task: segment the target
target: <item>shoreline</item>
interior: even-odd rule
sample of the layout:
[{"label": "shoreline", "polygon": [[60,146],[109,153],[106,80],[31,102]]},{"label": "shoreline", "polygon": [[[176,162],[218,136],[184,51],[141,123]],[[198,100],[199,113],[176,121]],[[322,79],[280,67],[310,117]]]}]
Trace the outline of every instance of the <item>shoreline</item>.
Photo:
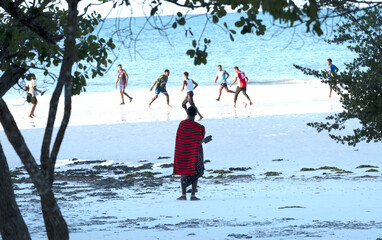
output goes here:
[{"label": "shoreline", "polygon": [[[256,85],[250,83],[246,91],[254,103],[252,107],[241,93],[237,102],[237,108],[233,109],[233,94],[223,91],[221,101],[214,100],[218,94],[219,85],[204,87],[197,87],[194,91],[194,102],[205,119],[240,118],[276,115],[300,114],[309,113],[323,113],[340,112],[342,108],[337,95],[333,95],[332,99],[328,99],[328,86],[320,82],[311,81],[297,84],[293,83],[262,84]],[[180,120],[185,118],[185,113],[181,104],[187,92],[181,92],[179,88],[167,88],[170,98],[171,109],[166,108],[165,97],[161,94],[149,109],[148,104],[155,92],[147,89],[130,90],[127,88],[126,92],[134,98],[130,104],[125,96],[126,103],[123,107],[119,104],[121,100],[119,91],[87,93],[72,97],[72,113],[69,126],[97,125],[121,123],[154,122],[159,121]],[[30,105],[21,98],[13,99],[7,99],[6,101],[20,129],[41,128],[45,127],[50,99],[49,95],[38,96],[39,102],[36,109],[36,118],[31,119],[26,116],[30,110]],[[57,119],[61,119],[63,114],[63,97],[61,95],[58,112]],[[234,90],[237,86],[233,86],[230,90]],[[56,121],[55,128],[60,124]]]}]

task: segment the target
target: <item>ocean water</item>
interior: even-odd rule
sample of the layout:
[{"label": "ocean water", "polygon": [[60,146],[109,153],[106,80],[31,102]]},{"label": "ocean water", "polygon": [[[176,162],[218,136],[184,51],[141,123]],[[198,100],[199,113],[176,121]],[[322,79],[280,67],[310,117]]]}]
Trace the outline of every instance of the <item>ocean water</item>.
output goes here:
[{"label": "ocean water", "polygon": [[[294,28],[284,29],[274,26],[268,27],[265,36],[257,36],[253,34],[242,35],[239,33],[235,35],[235,41],[231,41],[228,34],[220,27],[211,23],[207,25],[200,42],[205,38],[211,39],[211,43],[208,47],[207,65],[194,66],[193,61],[185,52],[192,47],[191,40],[199,38],[207,19],[205,15],[195,15],[188,21],[186,26],[172,29],[170,24],[164,33],[154,29],[152,25],[159,25],[173,22],[173,16],[165,16],[160,19],[151,19],[150,24],[146,24],[146,18],[142,17],[118,19],[107,19],[100,30],[95,31],[99,36],[107,38],[112,35],[117,47],[111,54],[115,60],[113,64],[109,64],[107,73],[102,77],[91,79],[87,82],[86,93],[96,92],[115,91],[117,65],[121,63],[129,76],[127,91],[134,89],[149,89],[154,82],[167,68],[170,72],[168,87],[181,87],[184,71],[189,72],[191,78],[198,82],[200,86],[213,86],[218,64],[231,75],[227,82],[232,82],[234,73],[233,67],[237,66],[244,71],[252,84],[307,81],[313,79],[293,67],[296,64],[317,69],[325,69],[326,65],[326,59],[330,57],[340,70],[344,68],[344,63],[350,61],[356,56],[345,47],[326,43],[324,39],[330,38],[333,33],[333,25],[341,20],[335,19],[328,23],[329,27],[323,27],[326,33],[321,38],[306,32],[305,25]],[[44,76],[40,72],[36,72],[38,87],[51,93],[53,88],[52,80]],[[240,15],[236,13],[230,13],[219,22],[223,25],[224,20],[230,28],[235,29],[234,22]],[[23,97],[25,92],[13,89],[5,96],[12,97]],[[260,16],[268,25],[272,25],[272,18],[267,15]],[[184,34],[186,29],[191,29],[194,36]],[[130,34],[135,40],[131,41]],[[122,29],[132,29],[128,31]]]}]

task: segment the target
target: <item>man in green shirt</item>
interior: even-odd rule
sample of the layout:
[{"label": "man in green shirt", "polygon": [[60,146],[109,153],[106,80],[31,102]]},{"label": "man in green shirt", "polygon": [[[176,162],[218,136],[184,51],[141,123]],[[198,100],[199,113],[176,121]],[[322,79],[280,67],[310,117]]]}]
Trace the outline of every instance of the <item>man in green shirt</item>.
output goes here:
[{"label": "man in green shirt", "polygon": [[159,94],[162,93],[166,96],[167,102],[167,107],[171,108],[172,107],[169,103],[169,96],[166,90],[166,86],[170,72],[168,69],[166,69],[163,75],[160,76],[154,83],[150,89],[151,92],[156,84],[155,95],[149,104],[149,108],[153,102],[157,99]]}]

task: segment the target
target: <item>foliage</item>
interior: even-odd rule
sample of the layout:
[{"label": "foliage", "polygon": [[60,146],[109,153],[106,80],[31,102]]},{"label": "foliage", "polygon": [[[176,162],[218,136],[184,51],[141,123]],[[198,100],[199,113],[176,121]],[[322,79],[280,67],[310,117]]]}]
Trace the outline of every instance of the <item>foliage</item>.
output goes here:
[{"label": "foliage", "polygon": [[[328,122],[321,122],[309,123],[308,125],[314,127],[320,132],[324,130],[329,131],[329,136],[338,142],[355,146],[359,142],[364,141],[369,142],[373,141],[377,142],[382,140],[382,34],[382,7],[377,7],[361,9],[355,9],[356,14],[350,13],[344,13],[345,20],[335,31],[335,37],[328,42],[338,44],[346,44],[351,51],[355,52],[358,56],[352,62],[345,64],[346,68],[329,81],[328,75],[324,72],[298,66],[294,66],[301,70],[306,74],[315,76],[320,79],[325,83],[338,86],[340,88],[333,88],[341,97],[341,101],[344,111],[327,117]],[[338,130],[344,130],[347,123],[352,120],[359,121],[360,127],[353,130],[351,134],[343,135],[338,135]]]},{"label": "foliage", "polygon": [[[57,80],[54,70],[62,63],[63,53],[63,41],[56,44],[49,43],[40,37],[38,34],[26,27],[21,23],[8,15],[2,14],[3,15],[0,21],[0,71],[4,71],[12,65],[16,65],[29,70],[29,72],[23,76],[23,79],[30,79],[32,73],[42,71],[45,76],[49,76]],[[77,42],[75,58],[75,68],[72,81],[72,91],[73,95],[77,95],[86,90],[86,81],[97,76],[102,76],[106,69],[107,64],[112,62],[108,55],[108,51],[114,49],[115,45],[112,39],[108,39],[100,38],[93,34],[94,29],[98,24],[101,16],[94,12],[79,19],[77,34]],[[67,23],[67,11],[58,8],[52,4],[42,12],[38,13],[38,8],[21,9],[28,15],[38,15],[41,19],[41,23],[45,24],[49,31],[56,32],[64,35],[64,27]],[[47,24],[52,22],[55,24]]]}]

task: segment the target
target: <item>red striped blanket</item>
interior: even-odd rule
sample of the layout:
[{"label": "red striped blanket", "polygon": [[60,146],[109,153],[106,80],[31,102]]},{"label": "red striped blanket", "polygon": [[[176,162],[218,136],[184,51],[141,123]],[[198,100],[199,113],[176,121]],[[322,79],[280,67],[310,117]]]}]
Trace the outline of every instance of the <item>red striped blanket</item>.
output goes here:
[{"label": "red striped blanket", "polygon": [[184,176],[196,175],[197,173],[195,167],[196,162],[198,158],[198,153],[201,146],[201,141],[204,137],[205,133],[205,127],[194,121],[187,120],[183,120],[179,125],[177,132],[176,139],[174,159],[174,165],[173,174]]}]

